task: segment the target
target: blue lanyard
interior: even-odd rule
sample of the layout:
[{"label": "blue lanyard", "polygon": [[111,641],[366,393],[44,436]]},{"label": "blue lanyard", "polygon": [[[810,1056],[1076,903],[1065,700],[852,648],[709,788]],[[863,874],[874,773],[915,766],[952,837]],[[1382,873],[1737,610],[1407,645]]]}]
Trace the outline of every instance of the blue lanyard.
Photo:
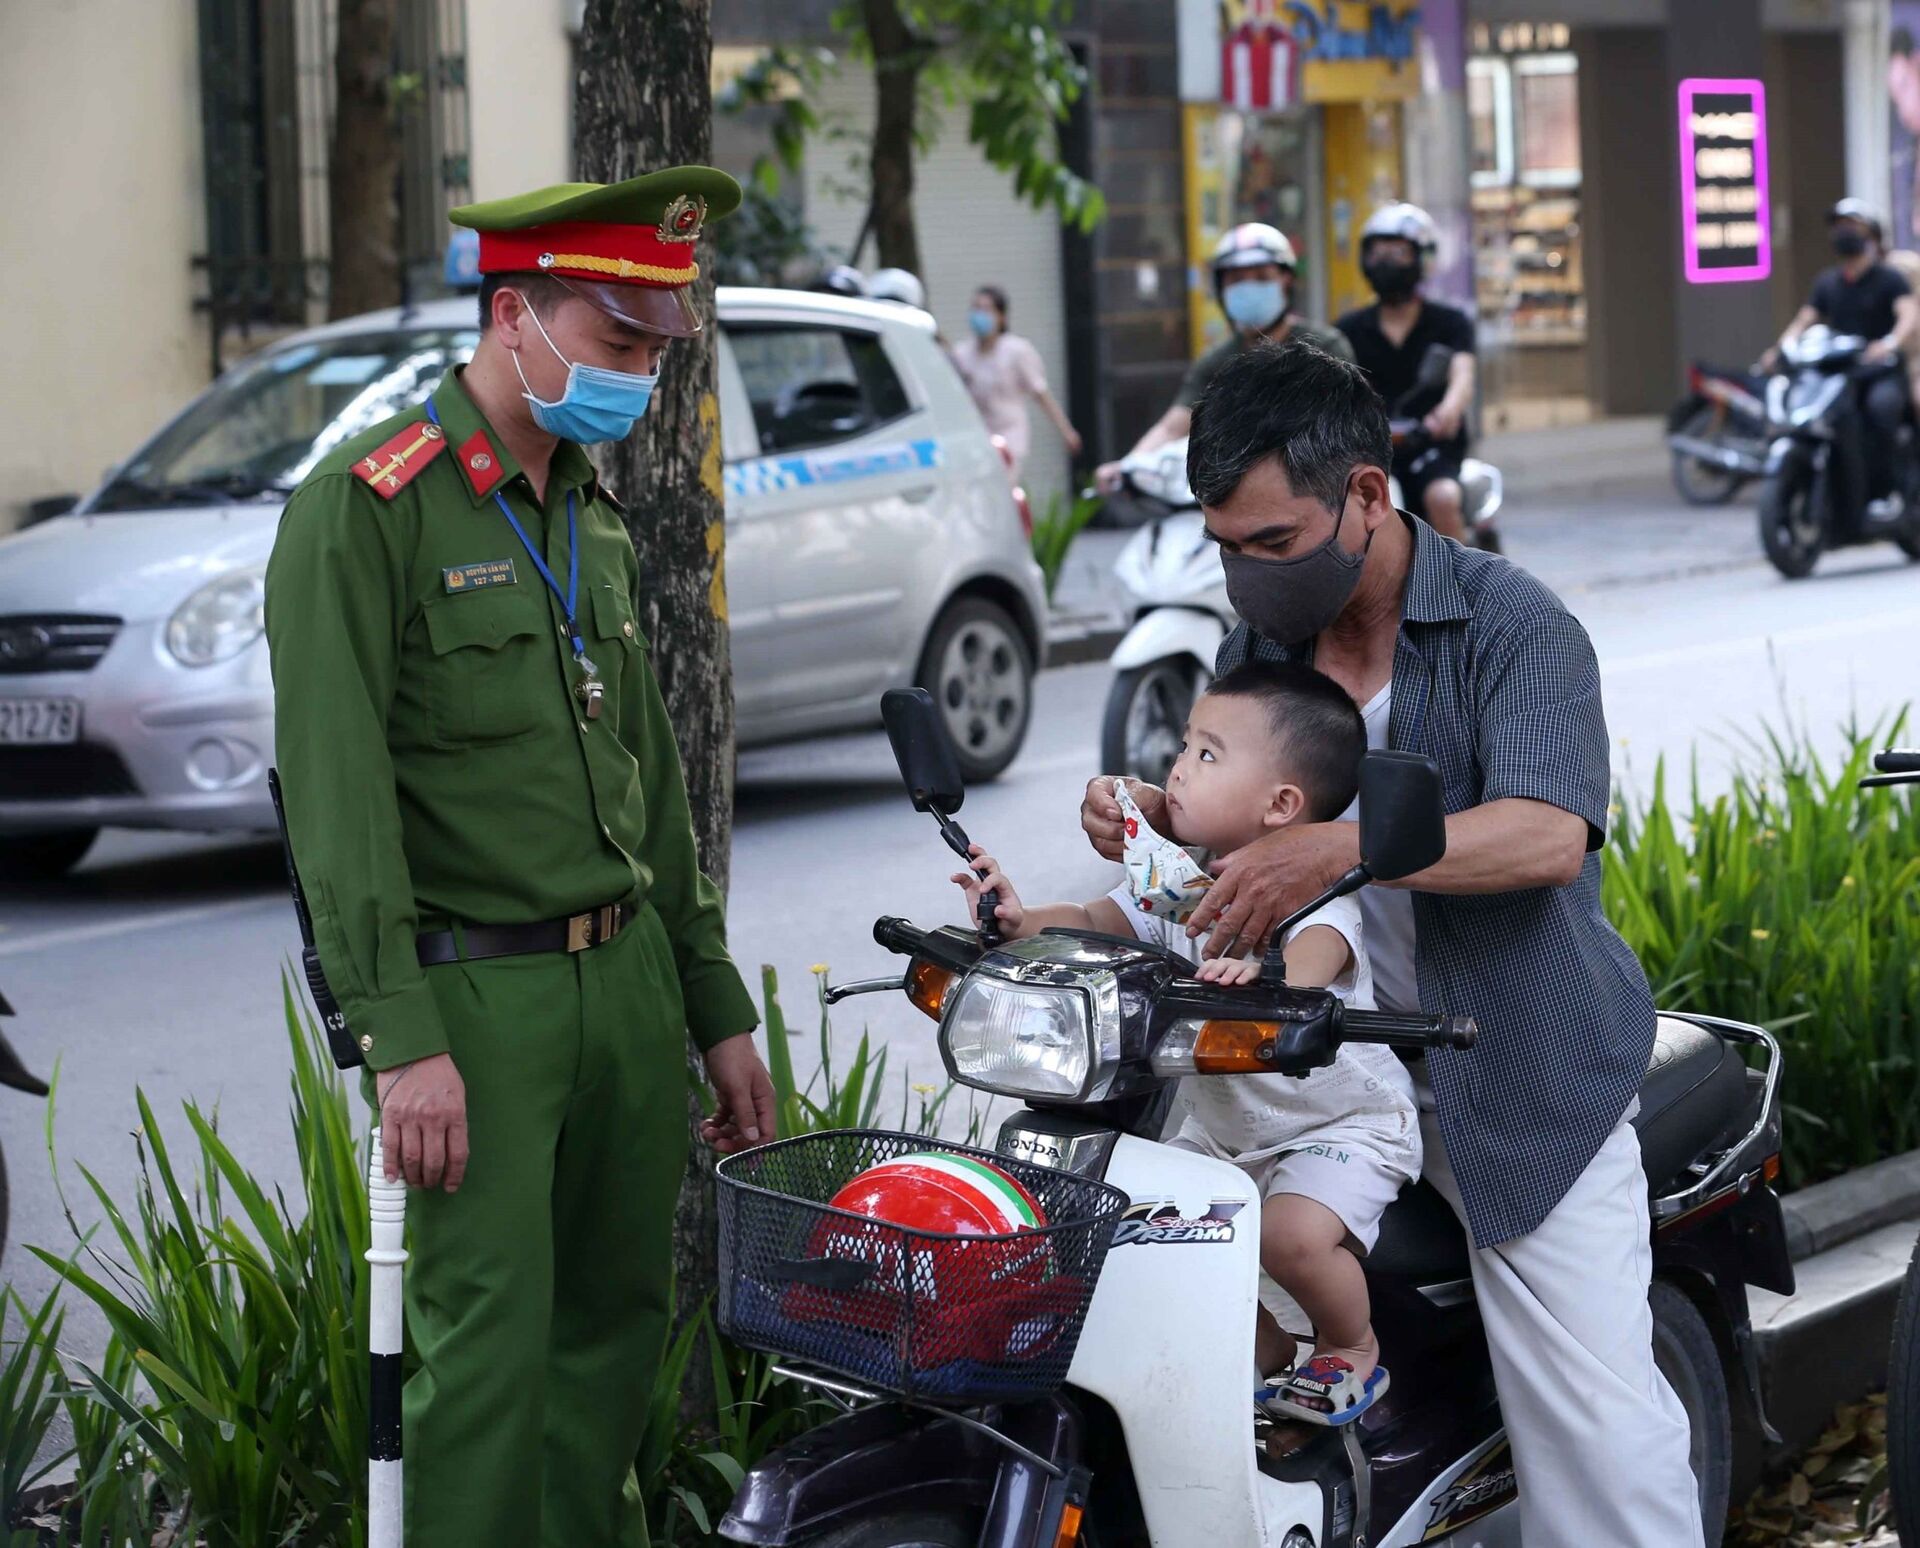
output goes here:
[{"label": "blue lanyard", "polygon": [[[590,674],[596,669],[586,656],[584,644],[577,623],[577,605],[579,558],[577,535],[575,494],[570,489],[567,498],[570,572],[567,590],[563,594],[556,579],[500,492],[495,491],[492,497],[512,528],[539,574],[565,609],[566,625],[574,654]],[[436,425],[440,423],[436,408],[430,400],[426,404],[428,416]]]}]

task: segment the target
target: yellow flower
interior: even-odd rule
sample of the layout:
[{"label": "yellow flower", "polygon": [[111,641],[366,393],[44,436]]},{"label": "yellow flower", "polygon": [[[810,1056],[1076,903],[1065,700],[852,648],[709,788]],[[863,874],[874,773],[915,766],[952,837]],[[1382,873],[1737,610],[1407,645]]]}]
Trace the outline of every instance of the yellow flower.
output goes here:
[{"label": "yellow flower", "polygon": [[1840,884],[1844,887],[1850,888],[1855,886],[1855,880],[1853,876],[1849,874],[1843,876]]},{"label": "yellow flower", "polygon": [[1753,939],[1763,941],[1770,938],[1770,931],[1763,928],[1753,928],[1750,933]]},{"label": "yellow flower", "polygon": [[825,963],[816,963],[811,967],[810,972],[817,976],[825,976],[829,971],[829,965]]},{"label": "yellow flower", "polygon": [[925,1084],[915,1083],[912,1088],[915,1093],[925,1096],[934,1094],[938,1088],[932,1084]]}]

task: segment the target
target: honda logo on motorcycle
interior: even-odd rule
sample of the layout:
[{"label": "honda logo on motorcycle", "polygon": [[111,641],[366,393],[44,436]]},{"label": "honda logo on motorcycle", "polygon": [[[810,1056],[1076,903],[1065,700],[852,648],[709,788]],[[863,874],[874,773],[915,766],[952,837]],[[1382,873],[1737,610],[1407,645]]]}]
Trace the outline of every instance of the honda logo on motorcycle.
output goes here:
[{"label": "honda logo on motorcycle", "polygon": [[1206,1213],[1196,1219],[1184,1216],[1173,1199],[1136,1200],[1123,1214],[1115,1232],[1113,1246],[1231,1242],[1235,1237],[1234,1219],[1246,1207],[1243,1200],[1215,1199]]}]

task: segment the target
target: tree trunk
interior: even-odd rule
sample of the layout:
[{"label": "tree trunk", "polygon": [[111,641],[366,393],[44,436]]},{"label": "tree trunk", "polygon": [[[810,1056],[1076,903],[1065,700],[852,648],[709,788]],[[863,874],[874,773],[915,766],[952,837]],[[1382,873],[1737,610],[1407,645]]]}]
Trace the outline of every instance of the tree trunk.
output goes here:
[{"label": "tree trunk", "polygon": [[[648,410],[628,442],[602,447],[598,460],[607,483],[624,500],[642,577],[642,624],[680,750],[702,867],[724,891],[728,881],[733,795],[734,709],[724,577],[724,508],[711,279],[703,273],[695,292],[707,329],[697,339],[675,342]],[[588,0],[580,42],[574,157],[582,180],[610,183],[672,165],[707,163],[711,147],[710,0]],[[708,1303],[716,1284],[712,1157],[696,1134],[674,1224],[678,1315],[682,1320]],[[711,1425],[714,1398],[704,1349],[689,1363],[682,1416],[693,1427]],[[704,1073],[689,1044],[689,1063],[697,1076]],[[701,1114],[690,1098],[690,1123]]]},{"label": "tree trunk", "polygon": [[400,299],[397,185],[402,151],[392,92],[396,20],[399,0],[339,0],[335,54],[336,106],[329,166],[330,273],[329,316],[335,320],[394,305]]},{"label": "tree trunk", "polygon": [[863,0],[866,31],[874,58],[876,109],[870,166],[871,204],[869,221],[876,240],[880,267],[899,267],[919,277],[922,272],[914,212],[914,144],[920,74],[928,55],[926,42],[915,35],[898,8],[898,0]]}]

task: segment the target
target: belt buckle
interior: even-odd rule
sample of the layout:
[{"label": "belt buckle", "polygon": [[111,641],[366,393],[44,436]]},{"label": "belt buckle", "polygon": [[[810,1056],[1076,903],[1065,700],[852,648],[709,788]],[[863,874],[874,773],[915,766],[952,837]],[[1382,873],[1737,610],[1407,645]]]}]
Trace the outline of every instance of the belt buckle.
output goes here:
[{"label": "belt buckle", "polygon": [[592,912],[569,917],[567,924],[567,936],[566,949],[569,954],[586,950],[595,944],[594,931],[595,916]]}]

